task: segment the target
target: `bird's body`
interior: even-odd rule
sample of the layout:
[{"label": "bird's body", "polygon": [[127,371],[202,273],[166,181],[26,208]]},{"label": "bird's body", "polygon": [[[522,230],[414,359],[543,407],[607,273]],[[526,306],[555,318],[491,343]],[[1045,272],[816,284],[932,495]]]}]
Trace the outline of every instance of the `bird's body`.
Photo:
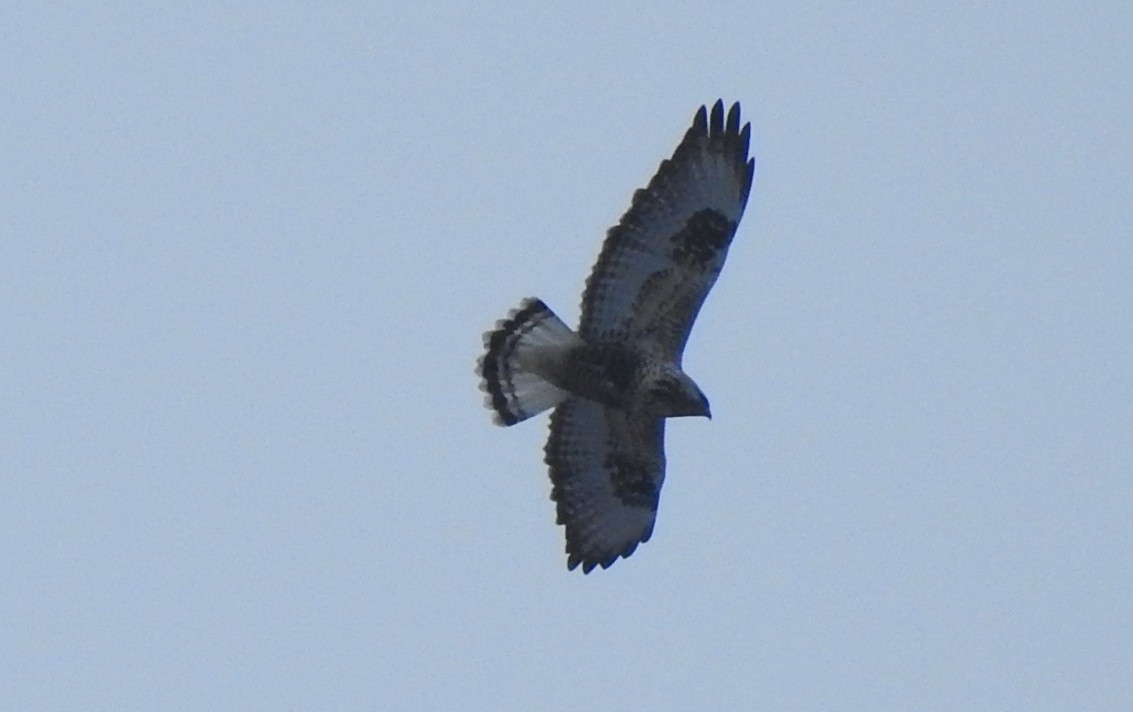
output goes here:
[{"label": "bird's body", "polygon": [[755,164],[748,157],[750,125],[739,126],[739,104],[733,105],[725,120],[722,102],[717,102],[710,113],[703,106],[671,159],[664,161],[647,188],[636,192],[630,209],[609,233],[584,291],[579,330],[573,332],[541,300],[528,298],[484,336],[485,353],[477,363],[487,404],[500,425],[512,425],[552,407],[551,434],[545,449],[560,523],[566,526],[568,567],[608,567],[620,556],[629,556],[652,532],[665,466],[663,440],[665,418],[710,414],[708,399],[681,367],[681,358],[692,324],[722,265],[748,198]]}]

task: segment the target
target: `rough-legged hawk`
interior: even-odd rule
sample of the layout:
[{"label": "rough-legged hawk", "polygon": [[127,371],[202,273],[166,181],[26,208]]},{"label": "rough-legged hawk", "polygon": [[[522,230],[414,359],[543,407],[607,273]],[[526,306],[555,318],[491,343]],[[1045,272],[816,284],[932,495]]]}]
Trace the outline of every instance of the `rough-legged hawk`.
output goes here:
[{"label": "rough-legged hawk", "polygon": [[575,333],[540,300],[529,297],[484,336],[485,353],[478,362],[482,391],[498,425],[512,425],[554,406],[546,452],[559,524],[566,525],[567,568],[609,567],[619,556],[627,557],[652,534],[665,467],[663,443],[665,417],[710,416],[709,402],[694,381],[681,370],[682,354],[696,315],[719,273],[747,201],[755,163],[748,158],[750,124],[740,125],[740,105],[734,103],[726,117],[720,100],[709,111],[702,105],[671,159],[663,161],[647,188],[634,193],[631,207],[609,232],[583,294],[579,329]]}]

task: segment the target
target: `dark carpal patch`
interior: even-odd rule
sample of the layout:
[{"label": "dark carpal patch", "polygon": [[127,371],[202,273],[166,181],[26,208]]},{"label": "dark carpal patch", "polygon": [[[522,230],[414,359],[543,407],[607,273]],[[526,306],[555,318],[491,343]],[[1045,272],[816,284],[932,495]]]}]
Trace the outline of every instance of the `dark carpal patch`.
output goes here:
[{"label": "dark carpal patch", "polygon": [[722,250],[726,249],[735,230],[736,224],[714,209],[703,209],[691,216],[683,229],[671,237],[672,249],[671,258],[679,263],[692,265],[703,269],[707,267]]},{"label": "dark carpal patch", "polygon": [[611,482],[614,494],[626,506],[642,507],[656,512],[658,501],[658,492],[652,470],[647,464],[616,454],[610,454],[606,460],[606,468],[611,474]]}]

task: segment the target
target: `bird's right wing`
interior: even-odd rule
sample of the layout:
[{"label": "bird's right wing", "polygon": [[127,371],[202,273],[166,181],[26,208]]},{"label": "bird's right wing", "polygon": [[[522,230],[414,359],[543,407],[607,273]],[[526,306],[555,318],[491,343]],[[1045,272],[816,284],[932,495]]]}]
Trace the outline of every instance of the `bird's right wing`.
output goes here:
[{"label": "bird's right wing", "polygon": [[672,358],[678,361],[696,316],[722,268],[730,244],[747,203],[754,173],[754,161],[749,158],[750,124],[740,125],[740,105],[735,103],[725,117],[723,103],[718,101],[709,112],[703,105],[671,158],[663,161],[646,188],[635,193],[632,204],[617,226],[610,229],[583,293],[580,334],[589,343],[634,333],[649,335]]}]

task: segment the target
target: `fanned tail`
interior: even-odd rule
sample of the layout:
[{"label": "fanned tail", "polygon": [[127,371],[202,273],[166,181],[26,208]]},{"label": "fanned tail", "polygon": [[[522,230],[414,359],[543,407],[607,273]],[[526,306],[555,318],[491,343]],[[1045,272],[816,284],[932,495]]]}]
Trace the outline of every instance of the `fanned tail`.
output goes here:
[{"label": "fanned tail", "polygon": [[510,426],[555,406],[571,395],[554,385],[550,380],[570,349],[581,343],[581,339],[539,299],[529,297],[484,335],[485,354],[477,361],[477,372],[482,378],[480,388],[486,393],[485,406],[494,411],[493,420],[499,425]]}]

